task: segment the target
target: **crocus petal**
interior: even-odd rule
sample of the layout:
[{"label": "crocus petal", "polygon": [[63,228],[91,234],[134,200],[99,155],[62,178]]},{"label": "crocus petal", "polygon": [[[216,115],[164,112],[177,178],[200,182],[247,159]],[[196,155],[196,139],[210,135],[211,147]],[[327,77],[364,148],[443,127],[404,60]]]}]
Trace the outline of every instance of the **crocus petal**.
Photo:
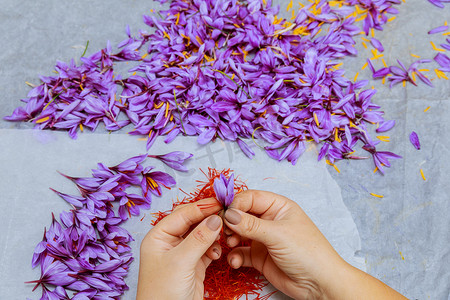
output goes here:
[{"label": "crocus petal", "polygon": [[420,143],[419,138],[416,132],[412,131],[409,138],[412,145],[418,150],[420,150],[421,146]]},{"label": "crocus petal", "polygon": [[448,30],[449,28],[449,26],[445,25],[444,26],[440,26],[432,29],[429,31],[428,30],[428,34],[434,34],[444,32]]},{"label": "crocus petal", "polygon": [[376,130],[377,133],[385,132],[390,130],[391,129],[395,126],[395,120],[388,120],[380,123],[380,125]]}]

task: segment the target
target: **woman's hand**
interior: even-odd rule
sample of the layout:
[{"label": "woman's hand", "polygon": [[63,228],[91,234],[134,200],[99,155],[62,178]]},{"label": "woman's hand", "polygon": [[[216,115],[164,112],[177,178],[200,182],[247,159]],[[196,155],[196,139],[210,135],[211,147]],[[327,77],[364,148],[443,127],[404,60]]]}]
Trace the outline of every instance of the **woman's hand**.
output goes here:
[{"label": "woman's hand", "polygon": [[237,247],[228,254],[228,262],[234,269],[242,266],[253,267],[260,271],[272,285],[287,295],[296,299],[406,299],[378,280],[346,263],[337,253],[304,211],[294,202],[285,197],[270,192],[249,190],[237,195],[230,207],[225,213],[226,233],[230,235],[227,240],[228,246],[235,247],[241,239],[251,239],[251,246],[245,247]]},{"label": "woman's hand", "polygon": [[[173,213],[162,220],[147,234],[141,245],[140,267],[137,296],[137,300],[152,299],[162,300],[167,299],[173,300],[182,299],[203,299],[204,289],[203,283],[206,269],[213,259],[218,259],[221,254],[221,248],[217,241],[222,227],[222,220],[219,216],[215,215],[221,208],[220,204],[213,198],[208,198],[197,202],[180,206],[175,209]],[[192,229],[197,223],[198,225]]]}]

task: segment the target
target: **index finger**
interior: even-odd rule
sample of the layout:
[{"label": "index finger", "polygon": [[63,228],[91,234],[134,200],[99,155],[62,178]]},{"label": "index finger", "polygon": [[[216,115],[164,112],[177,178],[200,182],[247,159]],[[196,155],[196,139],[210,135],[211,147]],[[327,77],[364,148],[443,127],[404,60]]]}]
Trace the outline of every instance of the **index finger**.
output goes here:
[{"label": "index finger", "polygon": [[231,208],[239,209],[244,212],[248,212],[255,215],[259,215],[263,219],[275,220],[280,219],[293,207],[294,202],[286,197],[271,192],[258,190],[246,190],[236,195],[230,207]]},{"label": "index finger", "polygon": [[221,206],[219,202],[214,198],[207,198],[195,202],[184,205],[178,209],[175,210],[169,215],[160,221],[152,230],[160,231],[171,236],[179,237],[185,234],[189,230],[191,226],[200,222],[207,217],[221,210]]}]

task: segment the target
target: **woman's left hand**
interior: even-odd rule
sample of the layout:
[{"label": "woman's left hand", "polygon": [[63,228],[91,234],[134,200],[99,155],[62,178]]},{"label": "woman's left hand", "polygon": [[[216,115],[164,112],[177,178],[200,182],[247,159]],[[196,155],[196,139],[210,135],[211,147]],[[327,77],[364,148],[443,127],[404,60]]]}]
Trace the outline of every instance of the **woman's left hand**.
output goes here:
[{"label": "woman's left hand", "polygon": [[215,198],[208,198],[197,202],[179,206],[175,209],[173,213],[161,220],[155,227],[151,229],[142,242],[141,248],[139,276],[136,300],[161,299],[203,299],[205,271],[211,261],[219,258],[222,250],[217,241],[219,239],[222,226],[222,218],[215,214],[222,208]]}]

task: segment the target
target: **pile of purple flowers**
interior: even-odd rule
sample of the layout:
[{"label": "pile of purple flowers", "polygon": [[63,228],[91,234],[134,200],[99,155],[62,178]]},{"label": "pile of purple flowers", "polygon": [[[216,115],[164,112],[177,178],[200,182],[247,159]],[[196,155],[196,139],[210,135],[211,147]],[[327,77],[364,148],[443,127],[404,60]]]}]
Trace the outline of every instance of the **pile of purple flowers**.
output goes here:
[{"label": "pile of purple flowers", "polygon": [[[129,134],[148,136],[147,149],[151,147],[158,136],[166,136],[165,142],[169,142],[179,135],[198,136],[198,143],[205,144],[218,138],[237,142],[247,156],[252,157],[255,153],[242,139],[257,138],[264,147],[269,156],[280,161],[286,159],[294,164],[305,149],[305,142],[313,141],[321,145],[319,160],[326,156],[332,162],[342,159],[364,158],[353,154],[355,146],[359,141],[372,154],[377,154],[376,146],[379,141],[373,141],[368,132],[368,125],[384,122],[383,113],[371,100],[376,89],[361,90],[368,81],[352,82],[343,76],[345,71],[338,69],[338,60],[345,56],[357,54],[353,37],[360,33],[360,28],[354,25],[355,17],[348,17],[350,7],[332,9],[326,0],[315,2],[299,11],[292,23],[276,16],[278,9],[271,7],[271,1],[251,0],[246,2],[202,0],[189,1],[173,0],[168,10],[144,18],[144,22],[155,30],[152,35],[142,31],[135,38],[128,32],[128,38],[118,45],[120,51],[115,54],[109,46],[87,58],[81,58],[81,65],[58,62],[56,68],[57,76],[40,78],[43,83],[29,92],[25,107],[19,107],[6,119],[12,121],[33,121],[38,129],[66,129],[72,138],[85,127],[94,131],[101,121],[107,130],[117,130],[129,124],[133,127]],[[377,28],[384,24],[385,14],[397,12],[390,8],[396,1],[388,1],[385,6],[367,6],[371,14],[377,21],[366,26]],[[130,70],[131,75],[126,78],[114,74],[114,64],[120,61],[139,61],[139,65]],[[382,165],[377,166],[382,173]]]},{"label": "pile of purple flowers", "polygon": [[[41,278],[30,282],[36,284],[34,289],[42,285],[42,299],[118,299],[128,288],[124,280],[133,259],[129,243],[133,240],[129,232],[120,226],[130,217],[139,215],[141,209],[149,209],[153,196],[161,196],[163,187],[170,188],[177,183],[169,174],[155,170],[150,166],[144,167],[143,163],[147,157],[146,154],[130,158],[114,167],[107,167],[101,163],[92,172],[92,177],[82,178],[64,176],[74,182],[81,195],[69,195],[54,191],[74,208],[69,211],[62,211],[59,222],[52,213],[53,219],[51,225],[44,233],[43,240],[36,246],[32,261],[32,267],[40,266]],[[173,152],[168,154],[154,157],[177,170],[185,171],[184,161],[193,155],[182,152]],[[138,195],[127,191],[132,187],[140,187],[142,193]]]}]

